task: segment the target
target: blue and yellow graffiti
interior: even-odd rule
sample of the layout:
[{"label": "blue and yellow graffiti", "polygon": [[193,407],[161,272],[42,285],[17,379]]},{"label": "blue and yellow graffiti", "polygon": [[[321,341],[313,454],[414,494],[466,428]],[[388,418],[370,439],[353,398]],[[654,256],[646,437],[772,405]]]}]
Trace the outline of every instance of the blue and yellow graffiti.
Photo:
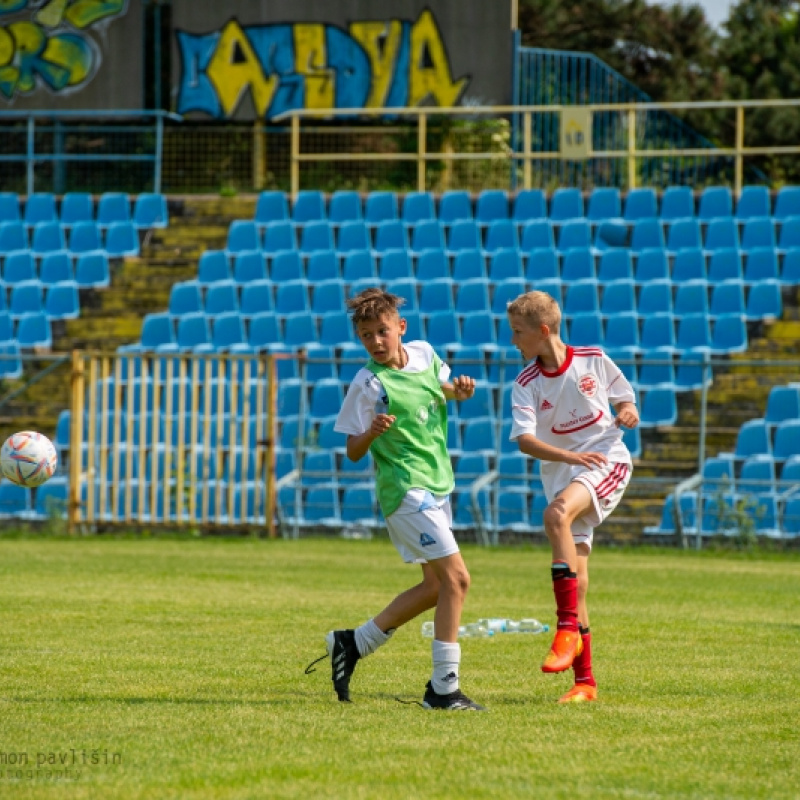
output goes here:
[{"label": "blue and yellow graffiti", "polygon": [[[0,93],[9,99],[18,94],[31,94],[42,83],[54,92],[61,93],[76,89],[91,79],[98,69],[101,59],[101,52],[95,43],[81,32],[100,21],[126,13],[129,0],[22,0],[0,0],[0,16],[21,12],[28,7],[34,7],[27,18],[0,27]],[[76,31],[64,30],[68,26]]]},{"label": "blue and yellow graffiti", "polygon": [[401,20],[350,23],[349,32],[328,24],[281,24],[242,26],[234,18],[212,34],[198,35],[180,31],[177,35],[183,65],[178,98],[178,113],[204,112],[215,118],[231,118],[249,90],[257,117],[269,119],[294,108],[313,109],[416,106],[428,101],[441,106],[457,105],[470,78],[454,80],[441,34],[432,13],[426,9],[415,22]]}]

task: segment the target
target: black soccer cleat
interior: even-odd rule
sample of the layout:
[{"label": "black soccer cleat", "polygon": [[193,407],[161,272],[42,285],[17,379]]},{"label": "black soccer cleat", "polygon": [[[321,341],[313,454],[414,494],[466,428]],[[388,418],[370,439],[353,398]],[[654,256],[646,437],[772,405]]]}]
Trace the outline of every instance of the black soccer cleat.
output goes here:
[{"label": "black soccer cleat", "polygon": [[331,631],[326,636],[326,645],[332,666],[332,681],[339,700],[343,702],[350,702],[349,683],[357,662],[360,658],[355,639],[353,629]]},{"label": "black soccer cleat", "polygon": [[433,689],[430,680],[426,685],[426,689],[422,704],[423,708],[430,710],[463,711],[486,711],[486,708],[474,702],[465,695],[459,690],[443,695],[437,694]]}]

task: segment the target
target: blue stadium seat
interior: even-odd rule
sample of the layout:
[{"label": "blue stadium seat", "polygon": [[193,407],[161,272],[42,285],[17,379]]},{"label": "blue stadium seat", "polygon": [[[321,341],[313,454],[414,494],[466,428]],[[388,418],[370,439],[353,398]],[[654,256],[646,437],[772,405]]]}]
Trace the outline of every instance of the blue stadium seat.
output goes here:
[{"label": "blue stadium seat", "polygon": [[[488,378],[484,349],[480,346],[483,342],[479,341],[459,348],[452,357],[448,359],[453,376],[468,376],[479,382],[486,382]],[[478,319],[486,319],[486,316],[473,315],[465,320]]]},{"label": "blue stadium seat", "polygon": [[52,329],[47,315],[43,312],[25,314],[18,320],[17,337],[20,349],[50,349],[52,345]]},{"label": "blue stadium seat", "polygon": [[562,223],[572,220],[581,219],[585,218],[584,203],[582,194],[580,190],[576,188],[561,187],[555,190],[552,195],[550,203],[550,221]]},{"label": "blue stadium seat", "polygon": [[775,436],[772,454],[777,461],[782,461],[790,458],[800,453],[800,420],[793,419],[791,420],[786,420],[778,424],[775,430]]},{"label": "blue stadium seat", "polygon": [[401,219],[407,227],[414,227],[418,222],[432,220],[436,220],[436,211],[433,196],[430,192],[425,191],[421,192],[410,192],[405,196],[402,206]]},{"label": "blue stadium seat", "polygon": [[109,257],[138,257],[140,254],[140,246],[138,234],[136,229],[131,222],[110,222],[106,230],[105,241],[105,245],[104,249]]},{"label": "blue stadium seat", "polygon": [[391,250],[404,250],[408,249],[409,245],[406,228],[401,221],[396,220],[385,220],[377,223],[375,233],[374,251],[379,255]]},{"label": "blue stadium seat", "polygon": [[365,219],[368,225],[373,226],[378,226],[381,222],[395,221],[399,220],[397,195],[393,192],[389,191],[375,191],[368,194],[365,203]]},{"label": "blue stadium seat", "polygon": [[315,252],[322,251],[333,251],[335,246],[333,231],[331,224],[326,220],[313,220],[305,223],[302,229],[300,241],[300,250],[302,254],[307,256]]},{"label": "blue stadium seat", "polygon": [[192,313],[183,315],[177,319],[177,343],[179,351],[188,352],[201,345],[211,345],[211,336],[209,323],[207,317],[201,313]]},{"label": "blue stadium seat", "polygon": [[518,488],[530,489],[531,477],[528,468],[529,463],[533,459],[520,452],[508,452],[500,455],[497,460],[498,486],[505,488]]},{"label": "blue stadium seat", "polygon": [[526,223],[522,230],[522,239],[520,247],[525,253],[529,253],[535,250],[542,249],[555,249],[555,240],[554,229],[549,220],[534,220]]},{"label": "blue stadium seat", "polygon": [[352,251],[346,254],[343,260],[342,267],[342,280],[347,284],[362,280],[377,281],[377,268],[371,252],[365,250],[363,251]]},{"label": "blue stadium seat", "polygon": [[20,343],[15,339],[14,341],[8,341],[0,342],[0,378],[5,379],[16,379],[22,376],[23,372],[20,351]]},{"label": "blue stadium seat", "polygon": [[296,230],[293,224],[287,220],[268,223],[265,227],[263,237],[263,247],[259,241],[254,248],[244,246],[240,248],[244,250],[261,248],[268,256],[273,257],[283,253],[285,251],[296,251],[298,248]]},{"label": "blue stadium seat", "polygon": [[754,454],[762,453],[771,454],[771,447],[768,427],[763,419],[755,419],[744,422],[738,431],[734,454],[737,459],[745,459]]},{"label": "blue stadium seat", "polygon": [[439,207],[439,219],[447,227],[451,226],[456,222],[464,220],[473,220],[472,202],[468,192],[461,190],[453,190],[451,191],[445,191],[442,195]]},{"label": "blue stadium seat", "polygon": [[732,454],[721,454],[717,456],[707,457],[702,465],[700,490],[702,496],[709,496],[721,493],[731,493],[735,487],[735,463]]},{"label": "blue stadium seat", "polygon": [[[676,534],[675,515],[675,494],[669,494],[665,499],[662,509],[660,521],[657,526],[647,526],[644,530],[645,534],[668,535]],[[679,511],[682,521],[682,529],[684,533],[691,533],[696,532],[697,506],[697,492],[686,492],[680,495],[680,507]]]},{"label": "blue stadium seat", "polygon": [[671,275],[672,282],[677,285],[688,281],[697,280],[707,281],[708,277],[707,272],[705,255],[700,248],[686,248],[677,252],[674,256]]},{"label": "blue stadium seat", "polygon": [[455,254],[464,250],[478,250],[482,249],[482,243],[480,229],[477,223],[473,220],[458,220],[453,223],[449,231],[447,246],[449,252]]},{"label": "blue stadium seat", "polygon": [[641,286],[637,307],[637,312],[640,317],[646,318],[654,314],[673,313],[672,285],[669,280],[653,279]]},{"label": "blue stadium seat", "polygon": [[715,319],[713,326],[713,335],[710,343],[711,353],[723,355],[727,354],[745,352],[748,346],[748,336],[746,324],[742,314],[726,314]]},{"label": "blue stadium seat", "polygon": [[275,310],[278,315],[307,314],[311,310],[308,284],[302,280],[294,280],[276,285],[275,302]]},{"label": "blue stadium seat", "polygon": [[472,313],[462,317],[461,330],[461,341],[466,346],[479,346],[485,349],[490,349],[495,347],[497,343],[497,335],[494,318],[490,312]]},{"label": "blue stadium seat", "polygon": [[743,187],[736,204],[735,216],[738,221],[747,221],[762,218],[767,218],[771,217],[771,201],[769,190],[766,186],[753,185]]},{"label": "blue stadium seat", "polygon": [[344,398],[343,388],[339,380],[334,378],[317,382],[312,388],[310,406],[310,417],[316,421],[331,417],[336,417],[340,411]]},{"label": "blue stadium seat", "polygon": [[[676,317],[682,317],[691,314],[709,314],[709,304],[707,284],[703,281],[693,280],[679,285],[676,290],[673,311]],[[713,294],[711,307],[714,308]]]},{"label": "blue stadium seat", "polygon": [[701,389],[705,386],[709,386],[713,380],[712,368],[703,366],[708,362],[709,353],[706,348],[690,348],[682,354],[677,366],[675,380],[676,390],[681,391],[692,391]]},{"label": "blue stadium seat", "polygon": [[51,320],[74,319],[80,317],[80,303],[77,283],[73,281],[62,281],[48,287],[45,300],[44,311]]},{"label": "blue stadium seat", "polygon": [[198,273],[197,280],[202,285],[207,285],[222,280],[230,280],[232,277],[228,258],[225,252],[221,250],[206,250],[201,255],[198,264]]},{"label": "blue stadium seat", "polygon": [[715,284],[730,280],[742,280],[743,276],[741,258],[741,252],[737,249],[729,248],[712,252],[710,258],[707,277],[709,284]]},{"label": "blue stadium seat", "polygon": [[670,347],[641,351],[641,363],[639,364],[637,385],[639,389],[646,390],[666,387],[675,390],[675,369],[672,358],[674,350]]},{"label": "blue stadium seat", "polygon": [[254,220],[258,226],[264,226],[277,221],[285,221],[289,220],[289,207],[287,197],[285,193],[281,191],[262,191],[257,198]]},{"label": "blue stadium seat", "polygon": [[800,385],[793,384],[785,386],[773,386],[770,390],[768,397],[766,410],[764,418],[767,423],[774,426],[788,419],[800,419]]},{"label": "blue stadium seat", "polygon": [[644,393],[641,409],[640,425],[642,428],[672,426],[676,424],[678,417],[677,401],[674,388],[655,388]]},{"label": "blue stadium seat", "polygon": [[778,249],[784,252],[788,250],[800,247],[800,216],[786,217],[782,222],[778,238]]},{"label": "blue stadium seat", "polygon": [[311,254],[308,259],[306,267],[306,279],[312,284],[333,280],[340,281],[341,279],[339,259],[333,250],[319,250]]},{"label": "blue stadium seat", "polygon": [[490,258],[489,273],[489,280],[494,283],[500,282],[511,279],[523,279],[525,272],[520,252],[518,248],[504,248],[494,251]]},{"label": "blue stadium seat", "polygon": [[37,280],[30,280],[14,284],[11,288],[9,303],[9,311],[12,317],[16,319],[28,314],[38,313],[43,310],[43,296],[41,283]]},{"label": "blue stadium seat", "polygon": [[800,248],[797,248],[788,250],[783,256],[780,274],[780,281],[782,285],[793,286],[800,285]]},{"label": "blue stadium seat", "polygon": [[110,284],[110,266],[106,253],[94,251],[80,254],[77,258],[75,272],[75,279],[80,288],[107,288]]},{"label": "blue stadium seat", "polygon": [[747,320],[777,319],[781,318],[783,313],[781,289],[779,282],[775,280],[764,279],[749,288],[746,306],[744,312]]},{"label": "blue stadium seat", "polygon": [[455,347],[461,346],[461,335],[458,317],[453,310],[441,310],[428,315],[426,322],[426,338],[434,348]]},{"label": "blue stadium seat", "polygon": [[69,250],[74,254],[102,251],[104,248],[101,237],[100,229],[94,221],[78,221],[72,226],[69,242]]},{"label": "blue stadium seat", "polygon": [[709,223],[705,235],[705,250],[711,251],[729,248],[739,249],[740,245],[739,239],[738,228],[736,221],[730,217],[712,219]]},{"label": "blue stadium seat", "polygon": [[646,218],[637,221],[634,225],[631,237],[630,248],[636,254],[648,249],[658,249],[663,250],[666,246],[663,229],[659,220],[648,219]]},{"label": "blue stadium seat", "polygon": [[604,338],[602,319],[599,313],[580,313],[573,316],[569,322],[569,336],[568,340],[571,345],[580,346],[601,346],[603,342]]},{"label": "blue stadium seat", "polygon": [[726,186],[719,186],[715,187],[707,187],[703,189],[700,196],[697,217],[703,221],[709,221],[719,218],[728,218],[732,217],[733,211],[733,201],[730,189]]},{"label": "blue stadium seat", "polygon": [[530,529],[530,518],[529,514],[530,494],[528,489],[520,488],[516,489],[500,489],[496,494],[497,526],[503,530],[515,530],[526,531]]},{"label": "blue stadium seat", "polygon": [[14,327],[14,321],[8,312],[9,311],[0,311],[0,342],[9,342],[15,340]]},{"label": "blue stadium seat", "polygon": [[416,276],[416,280],[421,283],[434,280],[451,280],[449,261],[444,250],[435,249],[429,249],[422,252],[417,259]]},{"label": "blue stadium seat", "polygon": [[315,314],[321,315],[333,312],[337,312],[346,307],[345,306],[344,284],[339,280],[330,280],[311,285],[312,295],[311,311]]},{"label": "blue stadium seat", "polygon": [[642,452],[641,433],[638,427],[637,428],[631,429],[623,428],[622,440],[628,449],[632,458],[636,459],[641,457]]},{"label": "blue stadium seat", "polygon": [[246,345],[247,339],[243,317],[237,311],[221,313],[213,319],[212,328],[212,345],[215,352],[226,352],[239,345]]},{"label": "blue stadium seat", "polygon": [[456,292],[455,310],[459,314],[464,315],[491,311],[491,304],[489,290],[489,282],[485,279],[472,279],[455,284]]},{"label": "blue stadium seat", "polygon": [[138,229],[158,229],[167,228],[169,221],[168,207],[165,196],[160,193],[141,193],[135,199],[132,219],[134,226]]},{"label": "blue stadium seat", "polygon": [[359,193],[353,190],[337,190],[332,195],[329,202],[328,213],[328,218],[332,225],[341,226],[348,222],[357,221],[363,221],[363,212],[361,200]]},{"label": "blue stadium seat", "polygon": [[667,234],[667,248],[671,253],[675,253],[684,248],[702,248],[703,244],[701,234],[701,229],[699,223],[696,219],[679,219],[672,223]]},{"label": "blue stadium seat", "polygon": [[211,317],[230,312],[238,312],[239,308],[239,300],[236,285],[233,281],[222,281],[209,285],[206,290],[204,305],[205,313]]},{"label": "blue stadium seat", "polygon": [[38,280],[35,261],[33,254],[30,250],[13,251],[7,255],[3,266],[2,279],[3,283],[9,286],[23,282]]},{"label": "blue stadium seat", "polygon": [[72,261],[67,252],[49,253],[42,258],[40,266],[39,280],[46,286],[65,281],[75,281],[75,276]]},{"label": "blue stadium seat", "polygon": [[607,220],[597,225],[594,231],[594,245],[596,250],[600,253],[610,250],[625,248],[629,247],[629,242],[631,234],[631,229],[627,224],[620,220]]},{"label": "blue stadium seat", "polygon": [[526,292],[526,287],[524,281],[520,280],[511,280],[498,284],[495,288],[492,298],[492,313],[496,316],[500,316],[505,317],[507,304]]},{"label": "blue stadium seat", "polygon": [[171,287],[168,305],[168,311],[174,317],[176,317],[191,313],[203,313],[203,299],[199,284],[195,281],[191,280],[176,283]]},{"label": "blue stadium seat", "polygon": [[576,248],[567,251],[564,255],[562,264],[560,277],[563,282],[569,283],[581,280],[594,280],[597,278],[594,257],[591,249],[587,248]]},{"label": "blue stadium seat", "polygon": [[642,349],[654,349],[660,347],[675,347],[674,316],[670,313],[657,313],[643,317],[641,331],[640,342]]},{"label": "blue stadium seat", "polygon": [[272,258],[269,271],[270,273],[269,279],[277,285],[291,282],[305,281],[305,272],[302,258],[298,251],[283,251],[278,253]]},{"label": "blue stadium seat", "polygon": [[725,314],[744,314],[745,308],[744,288],[742,282],[737,280],[727,280],[713,286],[711,297],[711,305],[707,312],[712,320]]},{"label": "blue stadium seat", "polygon": [[97,215],[96,220],[99,225],[104,228],[115,222],[119,222],[126,223],[131,222],[130,201],[128,194],[120,192],[106,192],[100,196],[97,207]]},{"label": "blue stadium seat", "polygon": [[768,218],[754,218],[745,222],[741,239],[741,249],[747,252],[749,252],[757,248],[764,248],[775,249],[777,245],[774,226],[772,220]]},{"label": "blue stadium seat", "polygon": [[326,211],[324,198],[321,191],[317,190],[300,190],[297,195],[291,209],[291,218],[295,225],[304,226],[309,223],[326,220]]},{"label": "blue stadium seat", "polygon": [[596,281],[590,280],[572,282],[567,288],[563,309],[564,314],[568,317],[581,313],[599,313],[600,309],[598,290]]},{"label": "blue stadium seat", "polygon": [[528,251],[524,277],[530,282],[535,284],[542,280],[560,280],[560,273],[559,256],[556,250],[552,248],[539,248]]},{"label": "blue stadium seat", "polygon": [[344,524],[373,525],[379,518],[379,508],[376,500],[374,487],[367,485],[347,487],[344,492],[341,510],[341,519]]},{"label": "blue stadium seat", "polygon": [[[267,269],[265,257],[260,250],[238,252],[234,258],[233,275],[233,279],[237,284],[241,285],[256,281],[262,281],[267,280]],[[230,280],[229,276],[219,278],[216,280]],[[204,281],[204,283],[215,283],[218,281]],[[225,259],[225,268],[227,266],[227,259]],[[219,254],[225,258],[224,253]],[[208,255],[208,252],[202,255]]]},{"label": "blue stadium seat", "polygon": [[342,254],[347,254],[358,251],[368,251],[372,249],[372,244],[366,223],[362,220],[346,220],[340,224],[338,235],[337,251]]},{"label": "blue stadium seat", "polygon": [[435,219],[423,220],[415,224],[410,228],[411,232],[411,250],[415,253],[420,254],[428,250],[433,250],[444,251],[446,246],[444,233],[444,229],[439,221]]},{"label": "blue stadium seat", "polygon": [[477,249],[462,250],[455,254],[452,260],[452,277],[455,283],[478,278],[487,278],[488,274],[484,257],[481,251]]},{"label": "blue stadium seat", "polygon": [[0,192],[0,224],[7,222],[20,222],[22,218],[20,208],[20,203],[19,198],[16,192]]},{"label": "blue stadium seat", "polygon": [[604,348],[609,349],[632,348],[638,350],[640,341],[637,314],[630,312],[617,312],[607,318],[605,325],[605,334],[603,342]]},{"label": "blue stadium seat", "polygon": [[151,313],[145,315],[143,319],[141,338],[141,344],[143,349],[148,350],[153,350],[162,345],[176,343],[176,338],[171,316],[167,313]]},{"label": "blue stadium seat", "polygon": [[775,220],[782,221],[790,217],[796,216],[800,216],[800,187],[796,186],[784,186],[778,192],[775,202],[773,217]]},{"label": "blue stadium seat", "polygon": [[306,347],[306,358],[307,356],[305,378],[309,383],[313,384],[321,380],[338,378],[336,367],[334,362],[335,354],[333,345],[325,345],[314,342],[310,342]]},{"label": "blue stadium seat", "polygon": [[35,225],[33,229],[32,243],[31,247],[33,252],[36,256],[41,257],[48,253],[59,252],[66,251],[66,241],[63,229],[61,225],[57,220],[52,222],[40,222]]},{"label": "blue stadium seat", "polygon": [[284,332],[283,343],[291,348],[296,348],[303,347],[312,342],[316,342],[318,338],[318,332],[315,318],[307,313],[294,313],[285,317],[284,322]]},{"label": "blue stadium seat", "polygon": [[69,192],[63,195],[60,211],[60,219],[62,226],[68,228],[74,226],[76,223],[86,221],[94,221],[94,207],[92,197],[88,192]]},{"label": "blue stadium seat", "polygon": [[513,199],[511,217],[520,228],[524,227],[525,223],[534,220],[546,220],[548,216],[547,207],[547,201],[544,191],[540,189],[525,189],[518,192]]},{"label": "blue stadium seat", "polygon": [[605,317],[610,317],[622,313],[635,312],[637,307],[634,281],[627,279],[622,279],[609,282],[601,286],[602,294],[600,310]]},{"label": "blue stadium seat", "polygon": [[508,197],[505,191],[501,190],[482,190],[477,197],[475,218],[478,223],[483,226],[488,226],[493,222],[499,220],[509,220],[509,204]]},{"label": "blue stadium seat", "polygon": [[462,428],[462,447],[465,452],[478,454],[485,453],[493,456],[498,451],[495,419],[488,417],[472,418],[465,421]]},{"label": "blue stadium seat", "polygon": [[620,220],[622,217],[622,204],[619,189],[615,187],[596,187],[592,191],[589,197],[588,204],[586,211],[586,216],[589,221],[596,224],[604,221],[613,220]]},{"label": "blue stadium seat", "polygon": [[0,256],[15,251],[28,249],[29,245],[27,233],[24,225],[20,222],[0,222]]},{"label": "blue stadium seat", "polygon": [[59,222],[54,194],[47,192],[31,194],[26,200],[23,220],[28,227],[31,228],[41,223]]},{"label": "blue stadium seat", "polygon": [[634,223],[642,219],[654,219],[658,217],[658,206],[655,191],[651,188],[646,187],[629,190],[625,199],[623,216],[625,221],[629,223]]},{"label": "blue stadium seat", "polygon": [[762,281],[779,281],[780,275],[778,257],[775,248],[768,247],[752,249],[745,257],[744,280],[746,284],[756,284]]},{"label": "blue stadium seat", "polygon": [[557,248],[562,254],[573,249],[590,249],[592,245],[592,241],[590,224],[585,220],[568,220],[561,226],[558,238]]},{"label": "blue stadium seat", "polygon": [[439,311],[448,310],[452,311],[454,308],[453,295],[453,283],[449,278],[430,281],[422,284],[420,290],[419,309],[421,313],[426,314],[434,313]]},{"label": "blue stadium seat", "polygon": [[0,485],[0,518],[8,519],[16,517],[25,517],[30,515],[31,508],[30,503],[30,492],[27,488],[15,485],[9,481],[3,481]]},{"label": "blue stadium seat", "polygon": [[736,490],[739,495],[752,495],[757,497],[764,495],[773,495],[775,491],[776,479],[775,460],[771,454],[757,454],[745,459],[741,467],[740,473],[736,481]]},{"label": "blue stadium seat", "polygon": [[695,202],[692,189],[686,186],[669,186],[665,191],[662,197],[661,211],[660,218],[666,222],[673,222],[680,219],[693,218],[695,215]]},{"label": "blue stadium seat", "polygon": [[675,347],[677,351],[684,352],[689,349],[712,346],[712,340],[708,316],[704,314],[688,314],[677,320],[677,333]]},{"label": "blue stadium seat", "polygon": [[599,267],[597,276],[600,283],[608,283],[612,281],[623,280],[633,280],[634,275],[633,270],[633,266],[630,251],[626,249],[614,249],[603,252],[600,257]]},{"label": "blue stadium seat", "polygon": [[[338,359],[337,368],[339,380],[346,385],[353,381],[357,373],[364,366],[364,353],[363,346],[352,341],[340,339],[337,345],[338,353]],[[349,334],[351,340],[353,336],[352,327]],[[326,316],[322,322],[324,327]]]}]

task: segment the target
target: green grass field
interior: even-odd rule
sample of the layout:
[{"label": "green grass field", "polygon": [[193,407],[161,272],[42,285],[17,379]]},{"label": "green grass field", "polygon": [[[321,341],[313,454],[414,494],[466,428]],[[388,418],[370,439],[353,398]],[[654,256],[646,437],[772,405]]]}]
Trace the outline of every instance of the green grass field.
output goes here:
[{"label": "green grass field", "polygon": [[[512,635],[463,642],[462,686],[469,695],[490,708],[489,714],[428,712],[394,698],[420,699],[430,669],[430,644],[415,621],[356,669],[352,705],[339,704],[332,691],[327,660],[314,675],[303,675],[305,664],[322,653],[327,629],[360,624],[418,578],[419,568],[403,565],[387,541],[301,541],[5,538],[0,541],[2,640],[0,652],[0,798],[179,798],[183,799],[274,798],[796,798],[800,795],[800,701],[798,689],[800,562],[796,556],[746,556],[598,549],[593,558],[591,605],[600,702],[563,708],[554,702],[571,683],[568,675],[545,676],[538,669],[550,636]],[[534,616],[553,624],[548,551],[543,548],[466,549],[464,553],[474,581],[464,616]]]}]

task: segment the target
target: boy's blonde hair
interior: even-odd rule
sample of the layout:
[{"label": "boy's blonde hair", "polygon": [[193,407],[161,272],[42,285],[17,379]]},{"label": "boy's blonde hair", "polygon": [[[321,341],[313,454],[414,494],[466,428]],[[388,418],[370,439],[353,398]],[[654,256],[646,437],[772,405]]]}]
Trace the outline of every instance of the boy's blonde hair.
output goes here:
[{"label": "boy's blonde hair", "polygon": [[358,324],[362,322],[378,320],[384,316],[393,317],[399,317],[399,308],[406,303],[405,299],[376,287],[366,289],[345,302],[351,313],[353,326],[357,328]]},{"label": "boy's blonde hair", "polygon": [[539,291],[532,291],[521,295],[507,304],[507,315],[522,318],[528,326],[535,328],[543,324],[547,325],[551,332],[559,334],[561,319],[561,310],[556,300],[549,294]]}]

